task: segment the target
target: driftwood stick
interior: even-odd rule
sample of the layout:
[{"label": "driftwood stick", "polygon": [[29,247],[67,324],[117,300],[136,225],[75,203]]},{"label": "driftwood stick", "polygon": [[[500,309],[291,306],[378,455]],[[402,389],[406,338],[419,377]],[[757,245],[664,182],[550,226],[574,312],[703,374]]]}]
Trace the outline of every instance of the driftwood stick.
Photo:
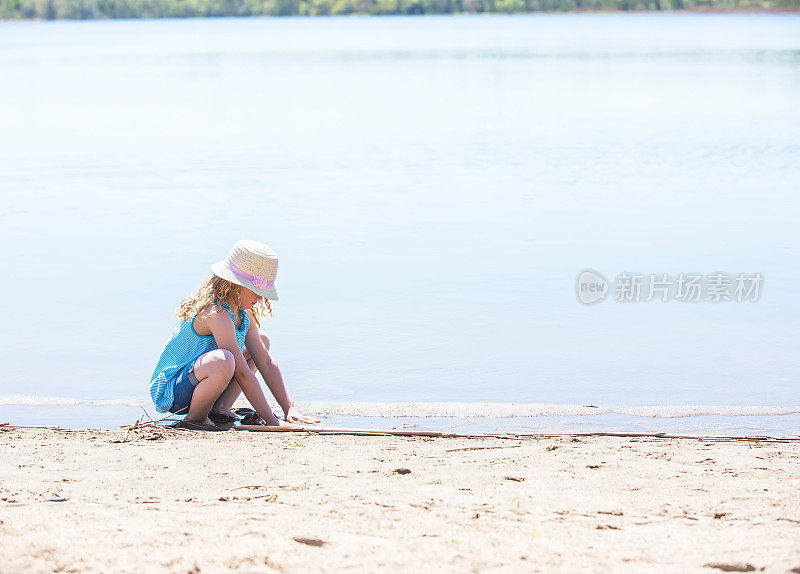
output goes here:
[{"label": "driftwood stick", "polygon": [[[707,441],[718,441],[722,442],[737,441],[766,442],[788,442],[800,440],[800,436],[796,437],[787,437],[779,438],[764,436],[735,436],[713,435],[687,435],[663,433],[651,433],[599,432],[577,433],[572,433],[567,436],[599,436],[660,438],[673,439],[693,439]],[[566,436],[564,435],[546,435],[549,436]]]},{"label": "driftwood stick", "polygon": [[451,433],[438,431],[421,431],[389,429],[330,428],[301,426],[295,427],[281,427],[258,425],[241,425],[233,427],[235,430],[261,432],[300,432],[324,435],[390,436],[418,436],[440,438],[487,438],[519,440],[524,439],[539,439],[548,438],[610,436],[628,438],[687,439],[724,442],[731,441],[746,441],[784,443],[800,441],[800,437],[775,438],[769,437],[704,436],[685,435],[661,433],[591,432],[583,433],[529,433],[481,434]]},{"label": "driftwood stick", "polygon": [[440,438],[484,438],[517,439],[519,435],[491,434],[465,434],[436,431],[421,431],[394,429],[369,429],[312,427],[305,426],[291,427],[281,427],[258,425],[240,425],[232,428],[239,430],[261,432],[302,432],[325,435],[347,435],[370,436],[416,436]]}]

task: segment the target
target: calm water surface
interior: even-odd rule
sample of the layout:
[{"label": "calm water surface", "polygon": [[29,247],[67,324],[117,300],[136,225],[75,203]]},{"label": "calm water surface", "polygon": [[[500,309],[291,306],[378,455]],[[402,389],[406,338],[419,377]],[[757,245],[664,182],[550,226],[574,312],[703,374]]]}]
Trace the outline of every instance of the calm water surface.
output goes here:
[{"label": "calm water surface", "polygon": [[[148,400],[148,383],[157,355],[175,324],[174,309],[241,236],[265,241],[281,255],[275,318],[263,322],[294,399],[322,401],[466,401],[630,405],[799,405],[800,233],[800,17],[792,15],[540,15],[477,17],[265,19],[0,23],[0,248],[5,327],[0,334],[4,363],[0,395]],[[758,303],[616,303],[613,297],[589,308],[576,301],[575,277],[589,267],[613,280],[618,273],[759,272],[765,277]]]}]

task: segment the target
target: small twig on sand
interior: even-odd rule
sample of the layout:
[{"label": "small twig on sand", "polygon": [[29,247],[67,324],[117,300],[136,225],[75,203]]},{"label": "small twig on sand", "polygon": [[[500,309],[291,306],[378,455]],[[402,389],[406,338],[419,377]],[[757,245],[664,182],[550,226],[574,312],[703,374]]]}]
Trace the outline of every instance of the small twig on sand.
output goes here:
[{"label": "small twig on sand", "polygon": [[149,427],[159,425],[157,424],[174,416],[172,412],[170,414],[160,419],[155,420],[151,419],[149,422],[140,423],[138,419],[135,423],[127,425],[121,425],[120,428],[125,429],[133,429]]},{"label": "small twig on sand", "polygon": [[267,498],[269,502],[274,502],[277,498],[277,494],[275,493],[271,493],[269,494],[261,495],[253,497],[252,498],[252,499],[256,499]]},{"label": "small twig on sand", "polygon": [[156,420],[152,419],[145,409],[140,405],[139,405],[142,410],[149,421],[141,423],[139,418],[132,424],[126,425],[122,425],[118,428],[130,429],[134,429],[159,426],[158,424],[173,417],[174,415],[183,413],[183,411],[188,410],[188,406],[183,408],[174,413],[171,413],[164,417]]},{"label": "small twig on sand", "polygon": [[231,489],[231,490],[250,489],[267,488],[267,486],[263,485],[244,485],[246,486],[242,486]]},{"label": "small twig on sand", "polygon": [[476,450],[500,449],[509,448],[516,448],[522,445],[509,445],[507,446],[488,446],[466,447],[461,448],[449,449],[445,450],[445,452],[465,451]]},{"label": "small twig on sand", "polygon": [[149,414],[144,408],[143,406],[139,405],[140,409],[142,410],[144,414],[150,422],[155,422]]}]

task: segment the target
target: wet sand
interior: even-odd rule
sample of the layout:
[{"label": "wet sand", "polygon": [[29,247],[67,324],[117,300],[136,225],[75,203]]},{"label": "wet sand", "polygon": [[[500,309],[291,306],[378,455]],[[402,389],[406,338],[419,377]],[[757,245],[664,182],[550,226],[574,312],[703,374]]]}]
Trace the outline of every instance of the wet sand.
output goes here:
[{"label": "wet sand", "polygon": [[722,572],[733,571],[800,572],[800,442],[725,441],[618,437],[476,438],[369,437],[235,432],[203,433],[162,429],[73,431],[0,427],[0,549],[3,555],[2,572],[272,572],[407,571],[425,567],[447,572],[614,571]]}]

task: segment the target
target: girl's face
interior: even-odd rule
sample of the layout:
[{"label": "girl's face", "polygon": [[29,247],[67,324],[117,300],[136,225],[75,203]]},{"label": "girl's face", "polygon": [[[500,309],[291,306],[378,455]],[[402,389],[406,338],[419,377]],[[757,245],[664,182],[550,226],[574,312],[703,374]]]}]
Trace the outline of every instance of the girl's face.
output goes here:
[{"label": "girl's face", "polygon": [[249,289],[243,286],[240,291],[239,298],[239,304],[240,308],[245,309],[249,309],[262,300],[262,297]]}]

